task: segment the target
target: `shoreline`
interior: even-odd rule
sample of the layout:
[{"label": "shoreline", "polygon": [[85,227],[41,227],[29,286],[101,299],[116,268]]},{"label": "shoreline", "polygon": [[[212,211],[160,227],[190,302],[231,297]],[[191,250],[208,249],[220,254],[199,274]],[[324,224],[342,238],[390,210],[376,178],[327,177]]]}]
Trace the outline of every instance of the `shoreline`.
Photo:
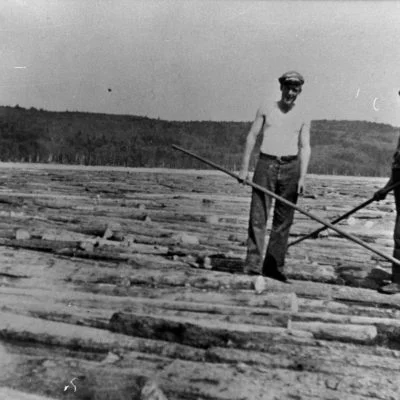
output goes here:
[{"label": "shoreline", "polygon": [[[190,175],[204,175],[208,176],[219,175],[227,175],[221,171],[209,169],[181,169],[156,167],[152,168],[148,167],[134,167],[112,166],[90,166],[70,164],[36,163],[1,162],[0,163],[0,169],[18,169],[41,170],[71,170],[94,171],[109,171],[135,173],[166,173]],[[332,180],[336,179],[349,180],[375,180],[378,182],[388,180],[389,177],[378,177],[374,176],[370,177],[366,176],[336,175],[307,174],[307,177],[312,178]]]}]

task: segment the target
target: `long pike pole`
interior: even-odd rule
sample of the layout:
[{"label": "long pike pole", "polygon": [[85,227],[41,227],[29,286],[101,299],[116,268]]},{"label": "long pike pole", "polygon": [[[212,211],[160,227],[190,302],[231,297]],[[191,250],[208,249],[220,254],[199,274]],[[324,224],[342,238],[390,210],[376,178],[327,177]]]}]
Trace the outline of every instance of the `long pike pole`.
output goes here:
[{"label": "long pike pole", "polygon": [[[365,207],[376,200],[372,197],[344,214],[329,222],[332,224],[336,224],[341,221],[347,218],[354,213],[359,210]],[[327,229],[329,229],[325,226],[313,231],[306,235],[300,238],[299,238],[288,244],[288,247],[299,243],[311,237],[315,237],[321,232]],[[389,192],[399,186],[400,186],[400,181],[399,181],[394,184],[388,187],[387,188],[387,192]]]},{"label": "long pike pole", "polygon": [[[265,193],[300,212],[301,213],[335,231],[344,237],[354,242],[398,266],[400,266],[400,261],[393,257],[387,255],[380,251],[375,249],[353,235],[347,233],[328,222],[312,214],[293,203],[261,186],[246,179],[242,182],[260,191]],[[240,181],[242,180],[238,175],[210,161],[176,145],[172,145],[173,148],[189,155],[210,166],[223,172]]]}]

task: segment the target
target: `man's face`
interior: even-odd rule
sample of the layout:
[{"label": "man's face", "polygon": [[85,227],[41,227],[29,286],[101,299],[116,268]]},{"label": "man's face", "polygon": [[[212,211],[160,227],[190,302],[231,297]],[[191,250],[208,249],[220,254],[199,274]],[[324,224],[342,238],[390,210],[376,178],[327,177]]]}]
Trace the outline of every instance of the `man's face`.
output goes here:
[{"label": "man's face", "polygon": [[289,84],[283,84],[281,88],[282,92],[282,102],[284,102],[288,106],[293,104],[297,97],[301,92],[301,86],[297,85]]}]

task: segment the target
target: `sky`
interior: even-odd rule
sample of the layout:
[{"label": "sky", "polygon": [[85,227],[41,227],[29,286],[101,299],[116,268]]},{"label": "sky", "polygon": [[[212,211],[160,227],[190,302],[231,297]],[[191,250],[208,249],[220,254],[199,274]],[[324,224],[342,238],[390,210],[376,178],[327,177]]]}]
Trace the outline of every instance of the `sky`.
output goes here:
[{"label": "sky", "polygon": [[249,121],[254,118],[257,108],[267,99],[279,99],[279,76],[289,70],[298,70],[305,78],[304,88],[297,101],[313,119],[342,119],[375,121],[400,126],[400,53],[398,44],[400,36],[400,1],[318,1],[186,0],[0,0],[0,105],[42,108],[57,111],[80,111],[137,115],[170,120],[190,120]]}]

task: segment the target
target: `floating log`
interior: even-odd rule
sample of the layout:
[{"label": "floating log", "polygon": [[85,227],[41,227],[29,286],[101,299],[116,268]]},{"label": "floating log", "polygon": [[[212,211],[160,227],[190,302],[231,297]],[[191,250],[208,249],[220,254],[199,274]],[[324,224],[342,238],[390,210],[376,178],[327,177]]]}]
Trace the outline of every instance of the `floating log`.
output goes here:
[{"label": "floating log", "polygon": [[[250,348],[256,346],[260,348],[259,341],[268,341],[273,340],[288,341],[287,335],[309,338],[313,337],[319,339],[368,344],[374,344],[377,336],[377,327],[370,325],[333,324],[320,322],[313,323],[309,322],[305,323],[294,322],[289,330],[272,329],[264,326],[253,325],[232,324],[220,321],[217,326],[202,319],[193,320],[174,317],[163,318],[123,313],[116,313],[111,318],[109,327],[113,331],[135,336],[171,341],[196,347],[207,348],[212,346]],[[311,332],[312,336],[307,336],[304,332]]]},{"label": "floating log", "polygon": [[308,332],[312,332],[315,338],[320,338],[326,340],[336,340],[346,342],[369,344],[375,343],[378,333],[378,331],[376,327],[372,325],[338,324],[319,322],[292,322],[292,329],[304,330]]}]

